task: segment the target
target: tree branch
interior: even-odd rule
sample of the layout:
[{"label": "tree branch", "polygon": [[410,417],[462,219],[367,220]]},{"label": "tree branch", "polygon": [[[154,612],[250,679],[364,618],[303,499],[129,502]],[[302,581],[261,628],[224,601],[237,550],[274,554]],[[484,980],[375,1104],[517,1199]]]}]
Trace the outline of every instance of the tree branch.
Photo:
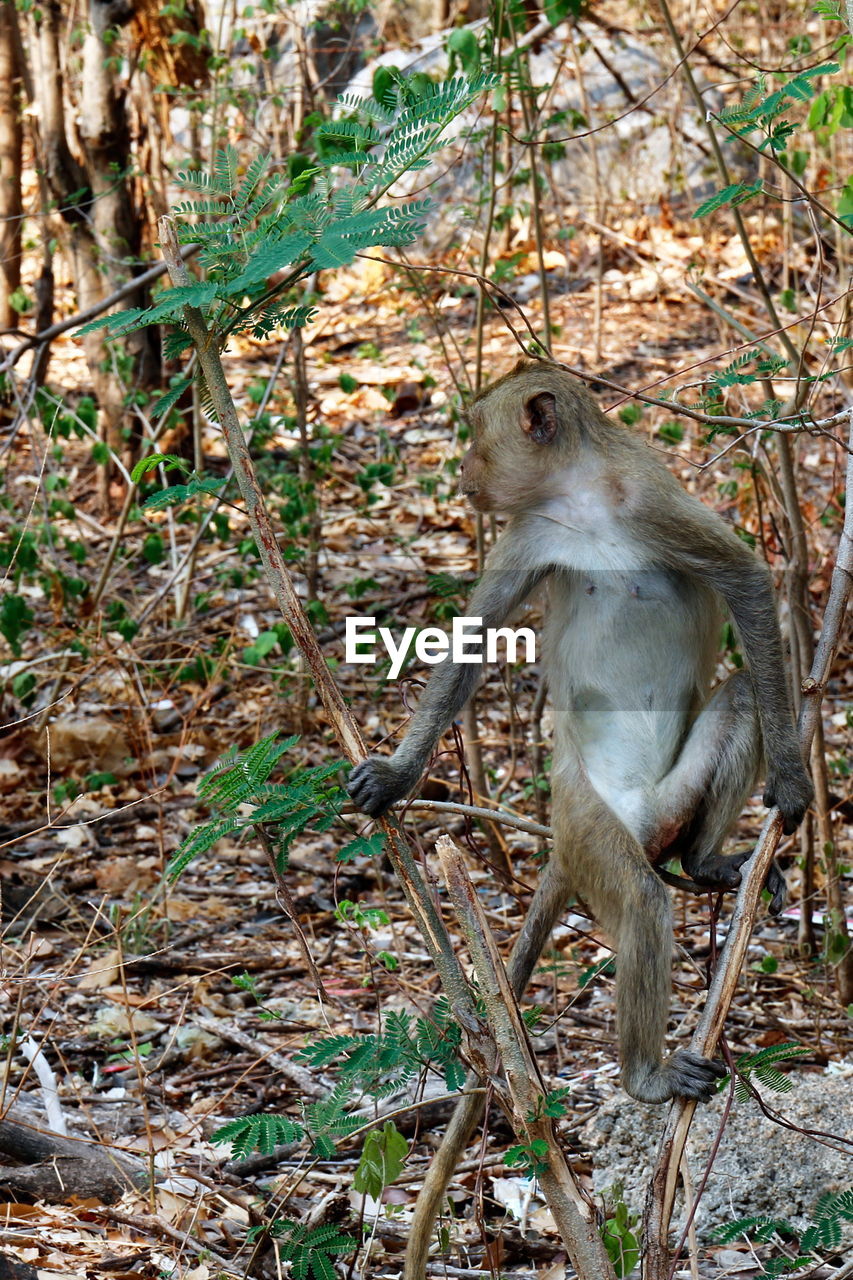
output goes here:
[{"label": "tree branch", "polygon": [[[781,821],[778,808],[770,811],[745,871],[733,911],[726,940],[708,995],[705,1007],[691,1042],[693,1052],[712,1057],[738,983],[758,909],[761,891],[781,835]],[[802,751],[807,759],[821,708],[821,701],[839,645],[846,608],[853,585],[853,407],[848,412],[850,430],[847,460],[845,515],[822,628],[810,672],[802,686],[803,700],[798,725]],[[647,1194],[644,1236],[647,1246],[645,1280],[669,1280],[671,1264],[668,1236],[678,1172],[696,1102],[676,1099],[671,1108]]]},{"label": "tree branch", "polygon": [[[500,955],[460,850],[447,835],[438,838],[436,849],[453,907],[463,931],[486,1010],[489,1027],[507,1078],[505,1089],[496,1086],[496,1092],[518,1138],[526,1146],[544,1143],[548,1153],[542,1156],[536,1151],[536,1174],[579,1280],[613,1280],[615,1274],[597,1229],[594,1208],[577,1183],[560,1145],[552,1118],[543,1110],[546,1090]],[[483,1063],[488,1078],[494,1075],[494,1063]],[[470,1036],[478,1032],[463,1023],[463,1030]]]}]

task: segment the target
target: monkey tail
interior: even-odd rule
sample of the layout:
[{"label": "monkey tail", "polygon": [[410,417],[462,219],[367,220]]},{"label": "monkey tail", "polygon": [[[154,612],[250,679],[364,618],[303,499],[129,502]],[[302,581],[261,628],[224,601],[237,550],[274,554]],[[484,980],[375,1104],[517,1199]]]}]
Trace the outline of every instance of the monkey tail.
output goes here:
[{"label": "monkey tail", "polygon": [[[427,1261],[435,1223],[440,1212],[446,1191],[471,1136],[483,1113],[484,1097],[482,1093],[465,1094],[457,1104],[442,1141],[431,1162],[416,1202],[406,1251],[403,1280],[425,1280]],[[472,1073],[466,1081],[466,1089],[482,1084],[480,1078]]]}]

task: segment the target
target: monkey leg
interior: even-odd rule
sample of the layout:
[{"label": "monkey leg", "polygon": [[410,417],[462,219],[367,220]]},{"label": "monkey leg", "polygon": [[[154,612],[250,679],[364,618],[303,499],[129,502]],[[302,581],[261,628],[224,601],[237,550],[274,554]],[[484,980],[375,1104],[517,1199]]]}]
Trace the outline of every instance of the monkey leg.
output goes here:
[{"label": "monkey leg", "polygon": [[[484,1097],[480,1093],[463,1096],[457,1104],[440,1145],[433,1158],[416,1202],[405,1257],[404,1280],[425,1280],[425,1270],[435,1222],[441,1210],[448,1186],[463,1153],[484,1112]],[[564,864],[552,857],[542,874],[524,924],[507,965],[508,977],[517,999],[523,994],[552,928],[567,903],[571,888]],[[483,1083],[475,1073],[469,1073],[465,1083],[466,1090]]]},{"label": "monkey leg", "polygon": [[672,930],[669,896],[650,865],[642,845],[581,775],[569,779],[562,769],[552,776],[554,848],[552,861],[562,863],[570,888],[586,903],[603,929],[615,939],[617,953],[616,1002],[623,1086],[630,1095],[644,1102],[662,1102],[675,1096],[707,1100],[713,1093],[717,1079],[725,1073],[725,1067],[683,1049],[664,1059],[664,1040],[670,1005]]},{"label": "monkey leg", "polygon": [[[658,823],[661,831],[679,829],[671,850],[680,857],[685,873],[698,883],[715,888],[737,888],[741,881],[741,867],[751,854],[747,851],[732,855],[722,854],[723,844],[753,788],[762,762],[760,726],[751,682],[747,671],[738,671],[718,687],[690,729],[676,763],[657,788]],[[767,886],[773,896],[770,910],[777,915],[784,905],[786,889],[782,873],[774,862],[768,874]]]}]

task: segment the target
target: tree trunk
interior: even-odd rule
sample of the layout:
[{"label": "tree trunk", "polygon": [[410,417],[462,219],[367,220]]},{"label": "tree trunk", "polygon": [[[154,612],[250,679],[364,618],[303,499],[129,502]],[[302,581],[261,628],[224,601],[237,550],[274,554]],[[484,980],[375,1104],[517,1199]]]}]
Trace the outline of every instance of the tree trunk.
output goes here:
[{"label": "tree trunk", "polygon": [[[124,94],[115,89],[109,45],[104,38],[104,4],[90,2],[91,28],[84,41],[79,130],[85,164],[81,165],[71,153],[66,130],[63,72],[60,58],[62,7],[56,0],[49,0],[43,7],[39,31],[42,93],[41,97],[44,161],[50,190],[69,229],[68,246],[79,307],[84,310],[125,281],[136,268],[142,239],[142,217],[134,205],[128,179],[131,163]],[[100,413],[100,432],[111,448],[132,460],[133,451],[124,438],[125,397],[129,389],[158,387],[160,380],[159,336],[156,330],[145,329],[126,340],[134,361],[130,373],[123,379],[105,358],[104,341],[99,333],[84,335],[83,343]],[[126,297],[125,307],[147,306],[147,289]]]},{"label": "tree trunk", "polygon": [[[143,213],[135,204],[129,176],[132,166],[126,95],[115,82],[113,44],[105,38],[109,29],[104,26],[105,6],[109,22],[126,22],[131,13],[130,6],[104,5],[101,0],[89,0],[90,28],[83,45],[83,74],[80,98],[79,134],[84,150],[88,180],[92,191],[94,231],[106,280],[111,289],[120,286],[137,268],[142,241]],[[105,438],[111,447],[132,462],[136,451],[122,438],[125,395],[130,386],[135,390],[159,387],[161,366],[158,329],[148,327],[128,336],[126,343],[133,360],[131,374],[124,384],[117,376],[111,377],[111,395],[103,406]],[[128,296],[123,304],[125,308],[145,307],[151,299],[146,289]]]},{"label": "tree trunk", "polygon": [[15,30],[16,16],[13,0],[0,0],[0,329],[16,326],[18,315],[10,303],[11,295],[19,288],[21,280],[21,228],[22,206],[21,179],[22,157],[22,128],[20,108],[21,69],[18,64]]}]

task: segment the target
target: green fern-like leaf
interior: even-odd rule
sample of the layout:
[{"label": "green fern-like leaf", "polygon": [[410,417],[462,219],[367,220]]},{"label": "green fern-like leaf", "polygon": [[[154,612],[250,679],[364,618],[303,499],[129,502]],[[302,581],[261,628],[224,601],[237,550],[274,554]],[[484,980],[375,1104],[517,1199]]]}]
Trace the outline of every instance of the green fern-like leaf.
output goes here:
[{"label": "green fern-like leaf", "polygon": [[813,1248],[818,1247],[828,1252],[836,1250],[840,1247],[842,1240],[842,1222],[840,1218],[834,1215],[830,1215],[821,1218],[814,1223],[814,1228],[817,1244],[813,1245],[805,1242],[805,1236],[803,1240],[803,1248]]},{"label": "green fern-like leaf", "polygon": [[810,1048],[796,1042],[784,1042],[776,1045],[765,1047],[748,1056],[749,1065],[760,1067],[772,1063],[804,1057],[808,1057],[812,1052]]},{"label": "green fern-like leaf", "polygon": [[268,234],[279,216],[278,211],[268,209],[271,203],[280,199],[282,195],[282,182],[278,177],[273,176],[260,186],[251,200],[239,212],[239,221],[242,227],[247,229],[246,233],[251,237],[253,233],[251,229],[253,223],[258,220],[262,212],[266,207],[268,211],[261,221],[257,231],[258,239]]},{"label": "green fern-like leaf", "polygon": [[309,306],[297,306],[283,309],[272,307],[264,311],[260,317],[255,317],[245,325],[237,327],[239,332],[247,330],[256,337],[262,339],[268,337],[271,332],[277,329],[290,329],[301,328],[312,322],[317,314],[317,309]]},{"label": "green fern-like leaf", "polygon": [[194,281],[188,285],[175,287],[161,292],[147,315],[149,324],[179,315],[184,305],[202,309],[206,308],[215,300],[218,287],[216,281]]},{"label": "green fern-like leaf", "polygon": [[804,69],[795,75],[785,84],[769,95],[765,94],[766,81],[762,75],[747,93],[740,104],[729,105],[719,113],[719,119],[737,134],[743,134],[760,126],[769,132],[773,127],[782,128],[786,137],[795,132],[798,126],[784,122],[779,126],[773,126],[779,116],[793,104],[808,102],[819,92],[815,82],[818,77],[834,74],[840,69],[839,63],[831,62]]},{"label": "green fern-like leaf", "polygon": [[295,1056],[296,1062],[304,1062],[316,1067],[323,1067],[351,1052],[363,1038],[346,1034],[341,1034],[334,1036],[325,1036],[304,1046]]},{"label": "green fern-like leaf", "polygon": [[736,1085],[736,1096],[740,1102],[749,1099],[749,1090],[743,1082],[754,1077],[758,1081],[774,1092],[785,1093],[792,1091],[793,1082],[785,1075],[778,1070],[776,1064],[802,1056],[808,1056],[811,1050],[795,1043],[787,1042],[782,1044],[766,1047],[752,1054],[744,1054],[735,1062],[739,1078]]},{"label": "green fern-like leaf", "polygon": [[242,179],[236,187],[233,196],[234,207],[238,212],[242,212],[250,205],[254,193],[269,164],[270,156],[266,153],[261,153],[250,162]]},{"label": "green fern-like leaf", "polygon": [[233,833],[238,827],[232,818],[217,816],[193,830],[180,844],[167,865],[166,872],[167,879],[173,882],[179,878],[185,868],[199,855],[209,851],[218,840]]},{"label": "green fern-like leaf", "polygon": [[386,146],[382,164],[378,166],[373,179],[373,186],[385,186],[394,180],[395,176],[409,170],[420,170],[428,164],[431,157],[446,145],[436,129],[431,132],[420,127],[412,126],[410,132],[398,134]]},{"label": "green fern-like leaf", "polygon": [[779,1071],[774,1067],[763,1067],[755,1069],[755,1076],[759,1082],[772,1091],[781,1094],[790,1093],[793,1089],[793,1083],[790,1078]]},{"label": "green fern-like leaf", "polygon": [[303,1107],[305,1127],[311,1135],[314,1153],[321,1159],[330,1159],[335,1153],[335,1138],[345,1137],[363,1125],[363,1118],[348,1114],[345,1109],[351,1103],[351,1085],[346,1081],[337,1086],[327,1098]]},{"label": "green fern-like leaf", "polygon": [[77,333],[82,335],[102,329],[108,329],[111,336],[117,337],[133,331],[139,326],[148,313],[146,309],[131,308],[102,317],[89,322],[78,329]]},{"label": "green fern-like leaf", "polygon": [[210,192],[220,192],[224,194],[230,194],[231,187],[221,187],[216,178],[205,170],[179,170],[177,174],[177,181],[183,186],[189,189]]},{"label": "green fern-like leaf", "polygon": [[765,1047],[753,1053],[742,1055],[737,1061],[737,1067],[739,1071],[756,1070],[784,1061],[809,1056],[811,1052],[809,1048],[795,1042],[784,1042],[779,1044]]},{"label": "green fern-like leaf", "polygon": [[171,332],[166,334],[163,344],[163,354],[165,359],[172,360],[178,360],[183,353],[191,348],[192,341],[184,325],[183,317],[175,322],[176,328]]},{"label": "green fern-like leaf", "polygon": [[499,87],[501,82],[500,76],[490,73],[471,77],[457,76],[447,81],[429,86],[419,98],[406,106],[395,121],[395,130],[407,128],[410,124],[421,123],[444,126],[466,109],[484,92]]},{"label": "green fern-like leaf", "polygon": [[236,187],[238,179],[238,173],[239,157],[236,149],[233,145],[229,144],[217,151],[214,160],[214,176],[218,189],[232,193]]},{"label": "green fern-like leaf", "polygon": [[184,375],[177,377],[170,390],[159,397],[151,407],[150,414],[152,421],[157,421],[168,413],[192,384],[192,378]]},{"label": "green fern-like leaf", "polygon": [[324,166],[329,169],[343,167],[352,169],[356,171],[360,171],[371,162],[370,154],[359,151],[342,151],[338,152],[331,152],[324,155]]},{"label": "green fern-like leaf", "polygon": [[288,1117],[270,1114],[241,1117],[227,1123],[215,1131],[211,1139],[215,1144],[231,1143],[233,1158],[241,1159],[256,1150],[265,1155],[272,1154],[276,1147],[302,1141],[305,1135],[303,1127]]},{"label": "green fern-like leaf", "polygon": [[377,832],[369,836],[359,836],[340,848],[336,856],[336,861],[347,863],[361,856],[374,857],[383,851],[387,837],[381,832]]},{"label": "green fern-like leaf", "polygon": [[319,1067],[334,1064],[342,1080],[373,1097],[389,1096],[428,1066],[443,1074],[449,1090],[460,1088],[466,1075],[457,1054],[462,1032],[457,1024],[446,1017],[445,1002],[439,1002],[432,1020],[415,1019],[406,1011],[388,1011],[383,1032],[379,1035],[345,1035],[322,1037],[307,1044],[299,1053],[298,1059]]},{"label": "green fern-like leaf", "polygon": [[418,1019],[416,1024],[415,1043],[418,1054],[424,1061],[437,1067],[443,1072],[445,1083],[450,1092],[463,1088],[466,1073],[458,1055],[461,1038],[461,1027],[450,1018],[448,1010],[442,1007],[443,1002],[439,1002],[433,1012],[433,1020]]},{"label": "green fern-like leaf", "polygon": [[431,202],[425,199],[399,207],[385,207],[379,211],[382,215],[371,229],[371,236],[368,243],[379,245],[401,245],[411,243],[422,231],[426,222],[426,217],[431,207]]},{"label": "green fern-like leaf", "polygon": [[[823,1234],[822,1230],[816,1225],[810,1225],[803,1233],[800,1239],[800,1247],[805,1251],[813,1251],[822,1246]],[[833,1225],[838,1226],[837,1222],[833,1221]]]},{"label": "green fern-like leaf", "polygon": [[[250,825],[275,824],[271,835],[277,848],[279,868],[285,870],[287,851],[292,840],[312,822],[318,830],[336,820],[344,794],[336,783],[330,786],[330,779],[339,772],[341,765],[338,761],[301,772],[289,784],[271,784],[267,780],[281,756],[299,741],[297,734],[279,742],[276,733],[260,740],[248,751],[238,755],[232,747],[199,784],[199,799],[218,811],[216,815],[189,834],[179,847],[168,869],[171,879],[177,877],[193,858],[210,849],[217,839],[225,835],[235,835]],[[191,495],[220,488],[224,481],[194,477],[187,486],[174,486],[172,490],[183,490]],[[249,812],[237,813],[241,806],[253,806]],[[165,494],[153,495],[163,503]],[[166,491],[171,502],[173,491]]]},{"label": "green fern-like leaf", "polygon": [[766,91],[766,79],[763,75],[759,75],[754,83],[745,93],[741,102],[725,106],[719,113],[719,119],[723,122],[729,124],[741,124],[755,118],[754,114],[764,99]]},{"label": "green fern-like leaf", "polygon": [[311,236],[304,233],[295,233],[264,244],[254,253],[241,272],[230,283],[231,292],[248,291],[258,284],[264,282],[276,272],[296,262],[311,247]]},{"label": "green fern-like leaf", "polygon": [[429,202],[420,201],[406,207],[409,212],[380,209],[363,210],[346,216],[338,214],[331,226],[322,232],[311,251],[314,266],[320,270],[349,263],[360,250],[376,245],[411,243],[423,227]]},{"label": "green fern-like leaf", "polygon": [[[231,145],[217,152],[212,173],[184,169],[178,177],[194,197],[177,205],[179,241],[202,245],[197,258],[208,278],[162,292],[150,308],[125,311],[93,322],[81,331],[103,330],[120,337],[144,326],[168,322],[184,331],[183,310],[188,305],[208,312],[210,328],[217,338],[235,328],[262,338],[284,323],[289,328],[305,322],[305,312],[293,307],[271,308],[266,297],[267,281],[286,267],[295,281],[314,270],[334,268],[349,263],[358,251],[373,245],[402,246],[411,243],[423,228],[428,201],[411,202],[397,209],[373,207],[407,168],[421,168],[443,144],[442,136],[448,125],[483,92],[500,84],[498,76],[455,77],[441,84],[411,84],[404,77],[397,80],[397,99],[405,104],[397,114],[390,104],[347,95],[341,100],[339,117],[318,127],[317,138],[327,151],[309,170],[313,190],[297,191],[298,183],[285,188],[278,176],[268,176],[269,160],[264,154],[251,158],[241,178],[239,154]],[[185,331],[170,341],[174,355],[182,354],[190,344]],[[332,176],[332,169],[342,163],[358,170],[343,182]],[[246,294],[259,306],[260,317],[246,306]]]},{"label": "green fern-like leaf", "polygon": [[188,483],[171,486],[148,496],[142,504],[145,510],[160,510],[185,503],[200,495],[218,495],[219,491],[225,483],[224,479],[212,477],[205,478],[193,474]]},{"label": "green fern-like leaf", "polygon": [[803,1256],[772,1259],[765,1262],[760,1273],[762,1280],[777,1280],[781,1277],[799,1269],[811,1260],[807,1256]]},{"label": "green fern-like leaf", "polygon": [[[178,201],[173,206],[173,213],[184,216],[192,216],[200,218],[213,217],[225,217],[231,213],[230,202],[224,197],[218,197],[207,200],[189,201]],[[204,229],[212,234],[222,233],[219,226]]]},{"label": "green fern-like leaf", "polygon": [[692,215],[694,219],[702,217],[728,204],[736,207],[759,193],[762,189],[763,183],[759,180],[751,184],[741,183],[733,184],[719,191],[699,206]]},{"label": "green fern-like leaf", "polygon": [[299,1280],[336,1280],[336,1273],[330,1257],[353,1252],[358,1244],[354,1238],[343,1233],[334,1225],[329,1224],[310,1230],[306,1225],[287,1220],[275,1222],[272,1231],[277,1240],[278,1253],[284,1261],[290,1264],[290,1275]]},{"label": "green fern-like leaf", "polygon": [[254,799],[282,755],[299,741],[298,734],[282,740],[274,733],[256,742],[247,752],[237,755],[233,749],[224,756],[203,779],[198,788],[199,796],[212,805],[230,812],[239,806]]},{"label": "green fern-like leaf", "polygon": [[394,110],[370,97],[365,97],[351,93],[343,93],[337,100],[337,106],[344,113],[358,115],[372,121],[377,124],[389,126],[393,123],[395,114]]},{"label": "green fern-like leaf", "polygon": [[766,77],[760,73],[753,85],[745,92],[741,103],[731,105],[723,109],[720,114],[721,120],[725,112],[727,120],[738,121],[750,118],[749,114],[757,108],[766,95]]},{"label": "green fern-like leaf", "polygon": [[190,285],[161,291],[152,307],[145,309],[128,309],[98,319],[80,328],[78,332],[82,334],[106,327],[112,336],[120,336],[168,319],[181,321],[183,306],[188,305],[205,308],[215,299],[218,287],[215,282],[197,281]]},{"label": "green fern-like leaf", "polygon": [[[238,242],[231,229],[231,223],[224,221],[205,223],[197,220],[190,223],[178,223],[178,239],[181,244],[198,243],[210,245],[213,252],[229,242],[234,245],[236,251],[238,247]],[[174,210],[185,215],[200,213],[198,208],[188,205],[183,210]],[[227,214],[227,207],[222,212]],[[201,253],[198,261],[202,260]]]},{"label": "green fern-like leaf", "polygon": [[789,1234],[791,1229],[789,1224],[784,1220],[763,1216],[758,1216],[742,1218],[714,1229],[712,1234],[714,1239],[723,1244],[730,1243],[742,1236],[749,1238],[761,1243],[768,1241],[772,1236],[778,1232]]},{"label": "green fern-like leaf", "polygon": [[[358,119],[336,119],[319,126],[316,132],[317,141],[324,144],[349,143],[350,149],[341,146],[342,153],[348,155],[355,151],[366,152],[383,140],[383,134],[376,129],[365,127]],[[328,163],[328,156],[324,156],[324,162]]]},{"label": "green fern-like leaf", "polygon": [[853,1188],[848,1188],[838,1193],[825,1193],[818,1201],[815,1213],[815,1219],[819,1220],[829,1217],[838,1217],[853,1223]]}]

